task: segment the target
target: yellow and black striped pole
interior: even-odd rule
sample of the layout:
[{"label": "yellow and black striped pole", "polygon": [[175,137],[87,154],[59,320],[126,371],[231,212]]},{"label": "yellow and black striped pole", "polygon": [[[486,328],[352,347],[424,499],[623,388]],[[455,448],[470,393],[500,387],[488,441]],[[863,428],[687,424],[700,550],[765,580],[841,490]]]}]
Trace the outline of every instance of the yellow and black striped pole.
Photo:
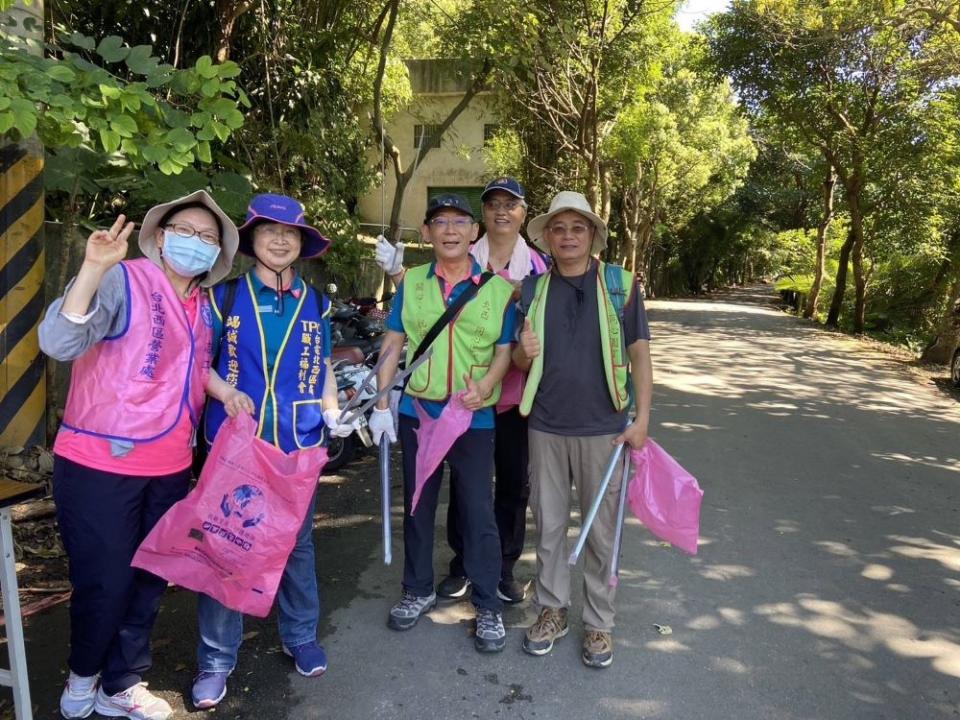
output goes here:
[{"label": "yellow and black striped pole", "polygon": [[[26,143],[0,145],[0,447],[45,444],[45,360],[39,349],[37,330],[44,308],[44,263],[43,240],[44,204],[42,183],[43,149],[35,139]],[[27,5],[20,1],[6,15],[16,21],[17,34],[31,36],[39,33],[23,20],[26,15],[34,18],[33,28],[42,27],[42,3]]]},{"label": "yellow and black striped pole", "polygon": [[43,157],[22,144],[11,144],[0,148],[0,447],[45,444],[45,360],[39,349],[37,327],[44,310],[44,257],[42,240],[44,213],[42,182]]}]

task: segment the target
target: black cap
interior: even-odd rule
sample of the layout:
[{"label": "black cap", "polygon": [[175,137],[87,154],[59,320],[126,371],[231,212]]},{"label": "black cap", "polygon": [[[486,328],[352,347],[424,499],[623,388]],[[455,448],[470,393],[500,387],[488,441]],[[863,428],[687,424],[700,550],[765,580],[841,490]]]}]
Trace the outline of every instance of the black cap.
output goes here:
[{"label": "black cap", "polygon": [[429,200],[424,220],[425,224],[438,212],[444,209],[452,209],[467,215],[473,220],[476,221],[473,210],[467,200],[459,194],[445,193],[433,197]]}]

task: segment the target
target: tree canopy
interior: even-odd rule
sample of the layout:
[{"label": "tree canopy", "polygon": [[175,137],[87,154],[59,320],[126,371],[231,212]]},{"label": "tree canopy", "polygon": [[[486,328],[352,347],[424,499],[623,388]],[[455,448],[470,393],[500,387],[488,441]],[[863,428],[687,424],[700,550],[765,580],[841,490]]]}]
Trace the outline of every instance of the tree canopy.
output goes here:
[{"label": "tree canopy", "polygon": [[14,140],[36,133],[47,148],[47,206],[51,217],[91,225],[120,210],[135,212],[179,192],[206,186],[239,218],[252,191],[280,190],[299,196],[336,242],[325,268],[340,279],[357,278],[360,258],[358,199],[388,176],[394,177],[393,226],[404,192],[430,147],[401,150],[389,131],[399,112],[417,112],[406,61],[433,57],[456,61],[470,89],[441,122],[448,128],[481,91],[494,100],[500,129],[483,150],[491,173],[512,173],[527,185],[532,212],[540,211],[559,188],[583,190],[611,227],[608,258],[638,271],[649,293],[700,292],[720,285],[771,276],[803,300],[800,309],[809,317],[856,332],[871,331],[921,348],[930,342],[930,360],[949,346],[950,308],[960,297],[960,10],[957,0],[737,0],[689,34],[674,22],[679,0],[462,0],[306,0],[215,0],[199,3],[62,0],[47,7],[40,45],[31,49],[4,29],[0,42],[0,134]]}]

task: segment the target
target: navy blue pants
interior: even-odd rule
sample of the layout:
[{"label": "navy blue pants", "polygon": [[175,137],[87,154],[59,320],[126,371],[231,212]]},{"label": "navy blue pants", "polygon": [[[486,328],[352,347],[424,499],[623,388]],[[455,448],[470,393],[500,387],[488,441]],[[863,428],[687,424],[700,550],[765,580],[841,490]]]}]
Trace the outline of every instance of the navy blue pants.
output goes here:
[{"label": "navy blue pants", "polygon": [[[495,474],[494,509],[501,547],[501,579],[513,580],[513,570],[523,550],[525,539],[527,506],[530,490],[527,421],[520,413],[517,407],[496,415],[494,462]],[[457,493],[458,484],[452,481],[447,516],[447,538],[454,555],[450,562],[450,574],[459,577],[466,576],[463,561],[463,538],[459,520],[459,497]]]},{"label": "navy blue pants", "polygon": [[150,637],[167,581],[150,573],[132,568],[130,562],[139,544],[164,513],[187,494],[191,473],[189,468],[171,475],[150,477],[126,476],[93,469],[55,455],[53,479],[53,491],[60,534],[69,560],[69,576],[73,588],[70,607],[71,627],[70,669],[82,677],[102,673],[101,682],[105,694],[115,694],[137,684],[151,665]]},{"label": "navy blue pants", "polygon": [[[500,577],[501,552],[496,522],[493,510],[492,482],[494,430],[469,429],[457,439],[446,456],[445,462],[454,471],[451,475],[460,503],[459,521],[464,541],[463,555],[466,576],[472,581],[472,601],[476,607],[499,611],[503,606],[496,593]],[[417,418],[401,415],[399,419],[399,439],[403,449],[402,459],[404,482],[404,547],[405,561],[403,579],[404,588],[418,596],[429,596],[434,590],[433,555],[435,519],[443,468],[443,463],[425,483],[416,511],[411,517],[410,512],[415,485],[417,442],[415,430],[419,425]]]}]

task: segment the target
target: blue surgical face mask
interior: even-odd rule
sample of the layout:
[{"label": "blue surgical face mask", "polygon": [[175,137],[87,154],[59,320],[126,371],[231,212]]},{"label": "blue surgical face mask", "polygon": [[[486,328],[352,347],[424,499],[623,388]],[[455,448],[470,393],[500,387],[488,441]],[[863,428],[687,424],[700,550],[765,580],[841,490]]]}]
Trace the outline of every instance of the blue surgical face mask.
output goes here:
[{"label": "blue surgical face mask", "polygon": [[162,256],[169,266],[179,275],[190,278],[197,276],[209,271],[217,260],[221,247],[203,242],[198,236],[188,237],[183,237],[170,230],[165,230]]}]

